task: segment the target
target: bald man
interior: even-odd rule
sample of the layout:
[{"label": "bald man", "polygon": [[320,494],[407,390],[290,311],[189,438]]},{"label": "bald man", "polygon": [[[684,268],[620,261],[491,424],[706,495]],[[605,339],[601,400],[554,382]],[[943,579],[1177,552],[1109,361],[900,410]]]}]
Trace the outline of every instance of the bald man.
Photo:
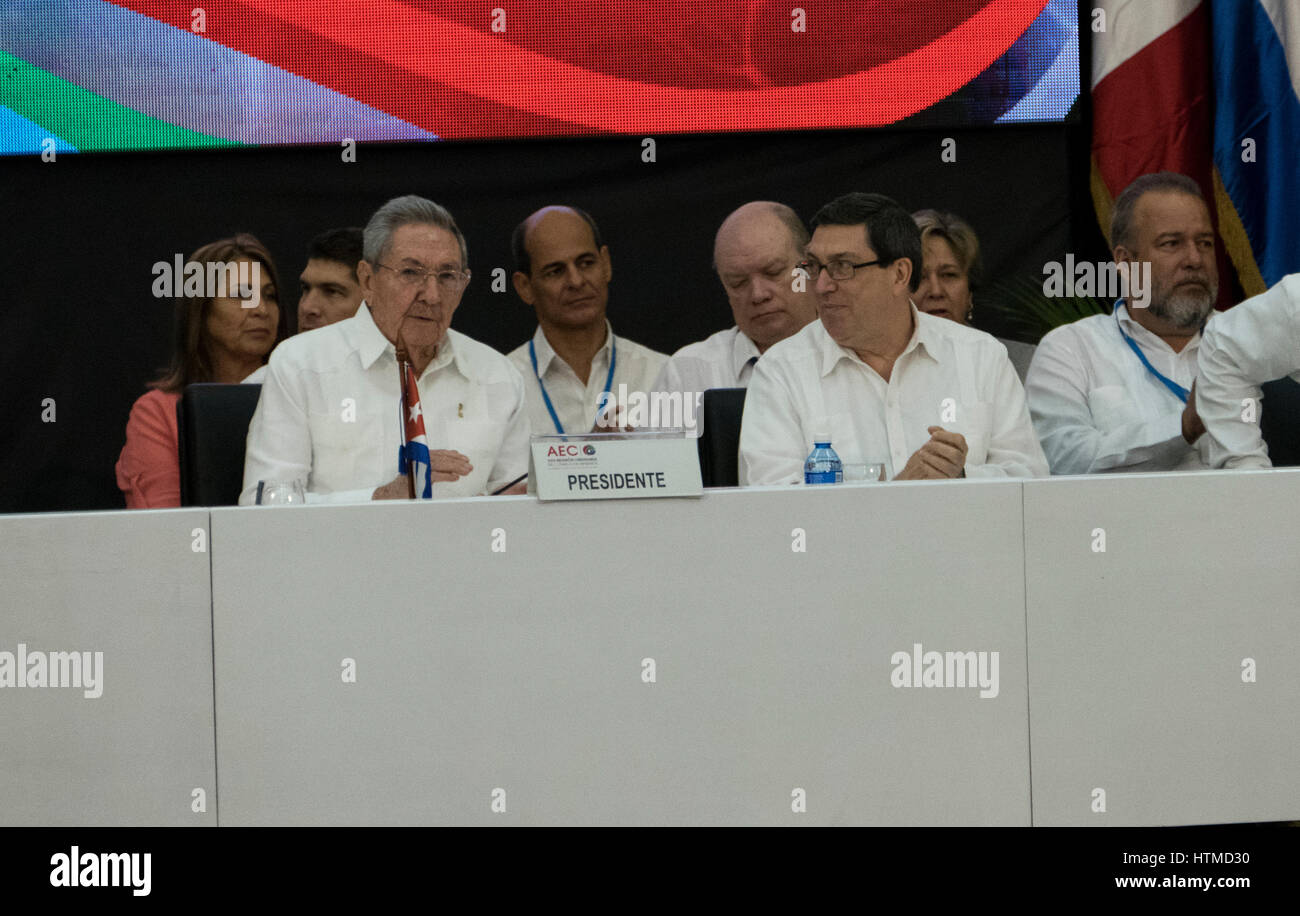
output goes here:
[{"label": "bald man", "polygon": [[623,424],[618,408],[633,391],[646,396],[668,357],[615,334],[606,316],[612,270],[609,251],[592,216],[577,208],[550,205],[532,214],[516,227],[511,240],[515,267],[512,279],[517,295],[537,312],[538,327],[532,339],[508,355],[524,378],[532,435],[581,434]]},{"label": "bald man", "polygon": [[[774,344],[793,335],[817,317],[816,297],[809,281],[798,282],[794,267],[801,259],[810,234],[791,207],[770,201],[754,201],[741,206],[724,220],[715,236],[714,265],[729,301],[736,325],[680,349],[671,357],[653,386],[659,392],[682,392],[683,402],[693,401],[698,418],[704,391],[711,388],[748,387],[758,357]],[[689,428],[698,435],[698,423]]]}]

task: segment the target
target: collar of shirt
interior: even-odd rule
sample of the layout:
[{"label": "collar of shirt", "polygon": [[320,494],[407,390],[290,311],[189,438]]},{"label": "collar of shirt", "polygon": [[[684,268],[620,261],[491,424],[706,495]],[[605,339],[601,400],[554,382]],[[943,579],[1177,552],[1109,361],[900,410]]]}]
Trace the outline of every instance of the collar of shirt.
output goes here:
[{"label": "collar of shirt", "polygon": [[[1137,343],[1145,349],[1154,349],[1176,356],[1194,352],[1199,346],[1202,336],[1202,330],[1198,330],[1180,352],[1175,352],[1164,340],[1131,318],[1125,299],[1116,299],[1113,309],[1118,315],[1119,321],[1125,332]],[[1207,321],[1214,316],[1212,312]]]},{"label": "collar of shirt", "polygon": [[742,331],[737,326],[732,345],[732,366],[735,377],[740,379],[746,367],[751,361],[755,361],[760,357],[760,353],[755,343]]},{"label": "collar of shirt", "polygon": [[[356,348],[363,369],[369,370],[382,356],[389,355],[396,361],[396,349],[394,344],[385,337],[375,324],[367,303],[363,301],[353,320],[355,322],[350,329],[351,344]],[[448,365],[456,359],[449,330],[439,345],[435,357],[421,375],[421,379],[433,371]]]},{"label": "collar of shirt", "polygon": [[[563,360],[559,358],[547,339],[543,330],[540,325],[536,329],[533,340],[537,361],[537,370],[539,375],[546,376],[553,362],[563,364]],[[612,327],[607,318],[606,323],[606,335],[602,347],[593,355],[592,362],[593,369],[601,360],[602,353],[604,356],[604,365],[608,367],[609,359],[609,353],[613,340]]]},{"label": "collar of shirt", "polygon": [[[913,333],[904,349],[895,360],[895,366],[913,351],[919,348],[938,363],[941,349],[938,345],[939,329],[937,322],[949,320],[922,316],[914,303],[909,300],[909,305],[914,325]],[[851,349],[839,345],[822,326],[823,335],[821,377],[827,377],[840,360],[846,359],[866,365],[859,355]]]}]

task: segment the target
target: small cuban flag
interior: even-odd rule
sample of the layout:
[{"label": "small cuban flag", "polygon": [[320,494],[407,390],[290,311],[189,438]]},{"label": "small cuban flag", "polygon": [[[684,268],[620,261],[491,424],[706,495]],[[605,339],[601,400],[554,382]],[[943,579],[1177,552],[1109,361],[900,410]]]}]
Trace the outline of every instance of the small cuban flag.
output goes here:
[{"label": "small cuban flag", "polygon": [[417,480],[423,478],[424,486],[421,498],[430,499],[432,495],[431,490],[431,473],[430,456],[416,379],[413,368],[410,364],[406,362],[403,378],[404,388],[402,402],[407,405],[403,419],[405,444],[399,448],[399,474],[408,474],[407,461],[414,462]]}]

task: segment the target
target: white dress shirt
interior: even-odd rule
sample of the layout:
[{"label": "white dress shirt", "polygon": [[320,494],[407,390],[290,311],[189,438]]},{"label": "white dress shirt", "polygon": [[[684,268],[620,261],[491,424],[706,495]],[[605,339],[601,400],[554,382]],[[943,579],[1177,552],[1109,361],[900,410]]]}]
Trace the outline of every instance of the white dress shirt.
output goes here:
[{"label": "white dress shirt", "polygon": [[927,428],[936,425],[963,435],[969,448],[965,468],[967,477],[1046,476],[1049,470],[1029,419],[1024,392],[1005,348],[989,334],[919,312],[913,305],[914,334],[895,362],[888,382],[854,353],[836,343],[819,320],[768,349],[756,366],[745,405],[740,444],[740,483],[761,486],[803,481],[803,464],[818,434],[830,434],[834,450],[845,463],[884,463],[889,480],[902,471],[911,455],[931,438]]},{"label": "white dress shirt", "polygon": [[683,424],[691,437],[698,437],[701,426],[703,392],[710,389],[723,388],[747,388],[760,355],[757,345],[737,327],[733,326],[680,349],[669,358],[653,385],[655,391],[669,394],[680,393],[682,405],[694,402],[693,414],[683,414]]},{"label": "white dress shirt", "polygon": [[[254,504],[258,481],[306,481],[309,502],[356,502],[370,500],[375,489],[393,480],[399,473],[398,456],[403,440],[399,379],[394,345],[382,335],[364,303],[354,317],[284,340],[271,355],[258,404],[249,428],[241,505]],[[473,472],[453,482],[433,482],[434,498],[489,493],[526,473],[529,458],[523,380],[506,358],[491,348],[451,329],[417,382],[429,450],[455,450],[468,457]]]},{"label": "white dress shirt", "polygon": [[545,403],[539,378],[545,388],[565,433],[572,435],[589,433],[595,425],[600,401],[609,373],[611,350],[616,350],[614,375],[610,387],[611,398],[620,397],[620,391],[650,393],[653,383],[668,357],[625,338],[616,338],[606,321],[607,332],[604,343],[592,360],[587,382],[583,384],[570,366],[556,354],[539,325],[532,339],[537,357],[537,373],[533,368],[527,342],[510,353],[509,358],[524,379],[528,414],[532,435],[555,435],[559,433]]},{"label": "white dress shirt", "polygon": [[654,390],[700,392],[714,388],[748,387],[754,368],[760,354],[757,346],[737,326],[713,334],[704,340],[685,345],[669,358],[654,385]]},{"label": "white dress shirt", "polygon": [[[1259,418],[1268,405],[1261,400],[1261,383],[1287,376],[1300,383],[1300,273],[1283,277],[1274,287],[1218,315],[1206,330],[1201,348],[1200,373],[1196,388],[1196,409],[1207,431],[1198,441],[1208,466],[1216,468],[1266,468],[1272,466],[1260,433]],[[1245,418],[1252,405],[1253,420]],[[1253,398],[1253,405],[1242,403]]]},{"label": "white dress shirt", "polygon": [[1196,377],[1201,335],[1198,331],[1177,354],[1164,340],[1131,319],[1126,306],[1117,302],[1114,315],[1092,315],[1048,332],[1038,346],[1025,381],[1031,416],[1053,474],[1063,475],[1121,471],[1161,471],[1205,468],[1197,448],[1182,437],[1183,402],[1145,367],[1120,334],[1121,325],[1156,370],[1187,390]]}]

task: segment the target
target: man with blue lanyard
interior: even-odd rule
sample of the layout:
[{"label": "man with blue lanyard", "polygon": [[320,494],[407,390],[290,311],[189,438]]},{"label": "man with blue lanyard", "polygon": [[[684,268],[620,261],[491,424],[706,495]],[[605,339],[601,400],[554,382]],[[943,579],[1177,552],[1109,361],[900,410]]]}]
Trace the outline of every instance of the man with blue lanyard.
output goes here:
[{"label": "man with blue lanyard", "polygon": [[539,326],[531,339],[508,355],[524,378],[528,413],[532,435],[581,434],[623,425],[618,412],[632,392],[648,393],[668,357],[622,337],[615,337],[606,315],[612,269],[609,252],[593,219],[584,210],[551,205],[532,214],[515,228],[511,241],[515,265],[513,284],[520,298],[535,309]]},{"label": "man with blue lanyard", "polygon": [[1215,238],[1208,210],[1196,181],[1181,174],[1164,172],[1140,176],[1116,199],[1110,229],[1115,264],[1126,265],[1131,277],[1150,264],[1148,304],[1117,298],[1112,314],[1091,316],[1050,331],[1039,344],[1025,379],[1031,417],[1053,474],[1201,469],[1206,466],[1194,444],[1204,430],[1189,399],[1196,376],[1202,329],[1212,314],[1218,290]]}]

